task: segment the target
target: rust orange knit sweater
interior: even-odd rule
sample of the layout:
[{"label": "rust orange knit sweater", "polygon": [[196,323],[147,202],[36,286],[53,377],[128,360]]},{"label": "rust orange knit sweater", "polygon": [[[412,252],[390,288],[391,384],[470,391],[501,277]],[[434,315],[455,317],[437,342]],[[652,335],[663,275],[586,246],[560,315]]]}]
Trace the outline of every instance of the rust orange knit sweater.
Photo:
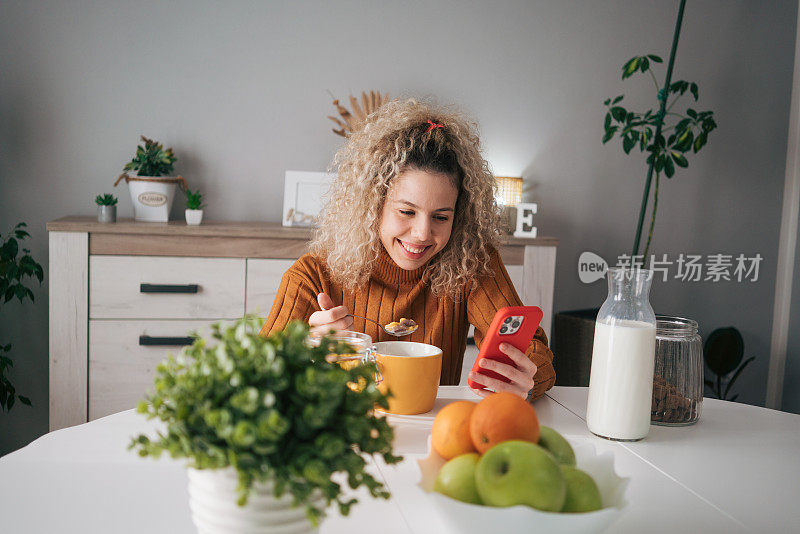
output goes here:
[{"label": "rust orange knit sweater", "polygon": [[[322,292],[327,293],[337,305],[344,305],[354,314],[371,318],[383,324],[405,317],[415,320],[421,327],[405,339],[430,344],[441,348],[443,353],[441,376],[441,385],[459,384],[469,324],[475,325],[475,340],[478,348],[496,311],[504,306],[519,306],[521,302],[496,251],[491,254],[492,276],[485,275],[458,301],[434,296],[428,284],[423,281],[424,266],[411,272],[401,269],[382,248],[368,283],[363,289],[354,292],[346,291],[338,284],[331,282],[325,262],[313,254],[305,254],[284,274],[271,311],[261,331],[262,336],[283,329],[289,321],[296,319],[307,321],[312,313],[318,310],[317,295]],[[555,373],[552,363],[553,355],[548,347],[545,333],[540,326],[526,354],[538,366],[532,398],[539,398],[555,383]],[[353,329],[370,335],[374,341],[389,341],[395,338],[378,329],[377,325],[355,317]]]}]

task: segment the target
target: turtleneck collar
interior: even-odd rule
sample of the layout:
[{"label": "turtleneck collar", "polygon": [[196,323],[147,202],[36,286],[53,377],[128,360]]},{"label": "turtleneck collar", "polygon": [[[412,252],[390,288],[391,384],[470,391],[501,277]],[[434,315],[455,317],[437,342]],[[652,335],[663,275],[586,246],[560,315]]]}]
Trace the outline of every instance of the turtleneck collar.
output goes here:
[{"label": "turtleneck collar", "polygon": [[373,268],[372,276],[377,279],[387,284],[398,285],[415,284],[421,280],[427,267],[427,264],[414,270],[406,270],[398,266],[392,259],[381,243],[380,251]]}]

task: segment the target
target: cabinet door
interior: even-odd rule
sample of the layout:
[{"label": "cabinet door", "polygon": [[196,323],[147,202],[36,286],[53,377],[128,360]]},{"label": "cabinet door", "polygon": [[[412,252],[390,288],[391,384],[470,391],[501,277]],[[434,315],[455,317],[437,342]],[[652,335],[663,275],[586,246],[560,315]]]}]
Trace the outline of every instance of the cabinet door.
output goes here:
[{"label": "cabinet door", "polygon": [[90,257],[90,269],[89,316],[93,319],[188,319],[239,318],[244,312],[245,276],[245,260],[240,258],[155,257],[147,256],[109,256],[97,255]]},{"label": "cabinet door", "polygon": [[152,391],[155,369],[158,364],[167,358],[168,353],[178,354],[182,347],[179,339],[167,338],[187,338],[195,330],[204,336],[209,335],[211,320],[136,321],[130,320],[89,320],[89,420],[132,408],[142,399],[147,391]]},{"label": "cabinet door", "polygon": [[247,259],[247,268],[246,309],[248,313],[253,313],[265,317],[269,314],[280,284],[283,274],[294,264],[295,260],[269,259]]},{"label": "cabinet door", "polygon": [[523,302],[523,306],[529,304],[524,301],[524,269],[523,265],[506,265],[506,269],[513,285],[518,295]]}]

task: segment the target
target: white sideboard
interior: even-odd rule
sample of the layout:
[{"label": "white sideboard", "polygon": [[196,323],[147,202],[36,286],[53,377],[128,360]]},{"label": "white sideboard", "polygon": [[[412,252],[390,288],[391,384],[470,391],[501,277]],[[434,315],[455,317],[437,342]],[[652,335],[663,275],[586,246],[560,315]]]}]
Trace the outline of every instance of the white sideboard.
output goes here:
[{"label": "white sideboard", "polygon": [[[176,352],[191,340],[186,336],[193,331],[205,331],[212,322],[236,319],[245,313],[268,314],[284,271],[306,251],[310,229],[285,228],[275,223],[208,222],[196,227],[181,222],[153,223],[126,221],[103,225],[90,217],[66,217],[48,223],[50,308],[49,313],[50,430],[64,428],[133,407],[152,383],[155,366],[171,351]],[[557,238],[528,239],[508,237],[499,252],[524,303],[540,306],[544,310],[543,328],[550,333]]]}]

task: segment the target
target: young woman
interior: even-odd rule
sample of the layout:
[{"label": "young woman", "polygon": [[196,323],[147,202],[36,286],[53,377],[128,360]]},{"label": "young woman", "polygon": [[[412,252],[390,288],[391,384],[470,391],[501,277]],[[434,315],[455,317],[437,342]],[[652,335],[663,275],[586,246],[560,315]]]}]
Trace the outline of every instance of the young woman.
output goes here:
[{"label": "young woman", "polygon": [[[522,305],[498,254],[500,223],[494,196],[494,178],[481,154],[476,128],[457,114],[445,112],[413,100],[391,102],[367,119],[366,123],[337,154],[333,162],[337,171],[310,248],[284,275],[274,304],[261,335],[283,329],[290,320],[301,319],[315,328],[362,331],[377,341],[397,339],[378,329],[377,325],[348,315],[362,315],[385,325],[402,317],[414,320],[420,327],[406,339],[435,345],[443,350],[441,385],[458,384],[469,325],[475,325],[475,342],[479,346],[498,308]],[[525,354],[509,345],[500,345],[515,366],[483,359],[484,367],[510,379],[509,383],[471,372],[470,379],[496,391],[509,391],[523,397],[539,398],[554,382],[553,356],[541,327]],[[482,397],[491,393],[473,390]]]}]

